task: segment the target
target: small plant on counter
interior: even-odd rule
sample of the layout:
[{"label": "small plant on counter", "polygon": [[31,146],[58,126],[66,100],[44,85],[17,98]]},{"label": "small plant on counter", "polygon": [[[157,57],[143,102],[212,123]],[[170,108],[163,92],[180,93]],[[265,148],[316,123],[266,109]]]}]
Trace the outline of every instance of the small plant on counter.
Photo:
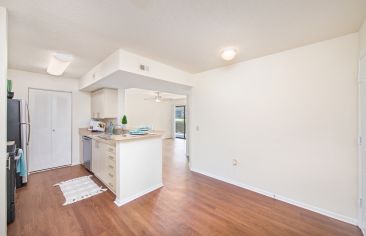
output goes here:
[{"label": "small plant on counter", "polygon": [[124,128],[126,127],[128,120],[127,122],[127,118],[125,114],[122,118],[121,122]]}]

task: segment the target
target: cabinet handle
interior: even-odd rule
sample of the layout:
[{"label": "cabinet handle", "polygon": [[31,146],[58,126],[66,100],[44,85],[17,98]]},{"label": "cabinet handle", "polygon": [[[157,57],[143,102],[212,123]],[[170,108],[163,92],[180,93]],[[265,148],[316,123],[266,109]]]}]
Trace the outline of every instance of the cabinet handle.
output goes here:
[{"label": "cabinet handle", "polygon": [[109,176],[113,178],[115,176],[113,174],[109,173],[108,174]]},{"label": "cabinet handle", "polygon": [[109,168],[113,169],[115,168],[111,165],[108,165]]},{"label": "cabinet handle", "polygon": [[113,148],[108,148],[109,151],[112,152],[114,151]]},{"label": "cabinet handle", "polygon": [[109,182],[109,184],[112,188],[113,187],[115,186],[113,184]]},{"label": "cabinet handle", "polygon": [[110,160],[114,160],[114,157],[112,156],[108,156]]}]

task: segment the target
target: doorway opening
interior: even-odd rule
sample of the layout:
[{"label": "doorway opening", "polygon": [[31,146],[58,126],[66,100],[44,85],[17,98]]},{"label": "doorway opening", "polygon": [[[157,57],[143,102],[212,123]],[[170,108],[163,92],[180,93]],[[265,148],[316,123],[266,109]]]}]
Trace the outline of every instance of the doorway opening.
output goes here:
[{"label": "doorway opening", "polygon": [[175,106],[175,137],[181,139],[186,139],[186,106],[184,105],[180,106]]},{"label": "doorway opening", "polygon": [[[125,114],[127,115],[129,123],[128,123],[127,128],[133,128],[147,127],[154,131],[161,133],[165,143],[176,144],[183,148],[179,148],[179,152],[184,156],[187,156],[188,151],[189,129],[189,107],[187,95],[156,90],[149,90],[137,88],[130,88],[125,90]],[[183,161],[187,161],[186,157]]]}]

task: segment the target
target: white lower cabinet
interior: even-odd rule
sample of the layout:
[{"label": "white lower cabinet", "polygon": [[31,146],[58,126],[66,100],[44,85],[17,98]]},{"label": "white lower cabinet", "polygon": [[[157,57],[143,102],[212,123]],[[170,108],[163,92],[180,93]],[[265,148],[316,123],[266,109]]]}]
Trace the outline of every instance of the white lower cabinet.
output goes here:
[{"label": "white lower cabinet", "polygon": [[115,176],[116,174],[116,156],[115,147],[100,141],[93,139],[92,162],[92,170],[96,177],[102,181],[112,192],[115,192],[116,186]]}]

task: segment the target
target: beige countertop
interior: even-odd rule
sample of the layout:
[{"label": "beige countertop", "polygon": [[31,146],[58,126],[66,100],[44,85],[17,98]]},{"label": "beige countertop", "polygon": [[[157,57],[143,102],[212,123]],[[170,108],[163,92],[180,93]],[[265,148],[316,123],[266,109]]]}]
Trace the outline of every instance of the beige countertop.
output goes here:
[{"label": "beige countertop", "polygon": [[82,136],[86,136],[99,141],[107,143],[111,145],[115,145],[118,142],[123,142],[136,141],[145,139],[158,138],[162,138],[162,132],[160,131],[152,131],[145,135],[132,135],[128,134],[124,135],[110,135],[106,134],[103,132],[94,132],[90,131],[86,128],[80,128],[78,133]]}]

